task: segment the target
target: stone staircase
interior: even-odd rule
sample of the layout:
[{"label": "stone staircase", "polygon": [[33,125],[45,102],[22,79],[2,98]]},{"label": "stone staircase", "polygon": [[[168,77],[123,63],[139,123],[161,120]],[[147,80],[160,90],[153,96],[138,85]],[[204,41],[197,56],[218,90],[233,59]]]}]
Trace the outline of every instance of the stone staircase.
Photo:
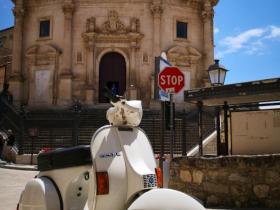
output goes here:
[{"label": "stone staircase", "polygon": [[[42,148],[47,147],[53,148],[70,147],[78,144],[83,145],[90,144],[92,136],[97,129],[104,125],[108,124],[106,117],[106,112],[107,108],[102,108],[98,108],[84,109],[80,112],[75,112],[71,110],[30,110],[20,118],[24,123],[22,135],[17,135],[22,153],[38,153]],[[197,110],[193,110],[192,112],[186,113],[176,113],[175,126],[175,137],[174,154],[185,154],[198,143]],[[164,142],[164,153],[168,155],[169,151],[170,131],[163,131],[161,128],[161,116],[160,111],[152,110],[145,110],[143,116],[140,126],[146,133],[150,140],[155,153],[160,154],[161,145],[161,136],[163,136]],[[203,118],[204,125],[203,128],[204,138],[214,130],[214,118],[210,111],[205,111]],[[29,135],[29,128],[39,128],[39,135],[32,139]],[[11,128],[11,124],[7,123],[6,119],[0,118],[2,123],[0,127],[7,129]],[[13,122],[16,124],[20,122]]]}]

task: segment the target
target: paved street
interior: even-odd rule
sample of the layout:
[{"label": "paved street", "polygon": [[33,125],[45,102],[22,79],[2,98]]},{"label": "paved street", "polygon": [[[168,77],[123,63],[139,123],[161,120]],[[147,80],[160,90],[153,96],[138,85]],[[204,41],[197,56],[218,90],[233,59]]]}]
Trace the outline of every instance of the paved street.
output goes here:
[{"label": "paved street", "polygon": [[0,209],[3,210],[15,210],[21,192],[24,188],[25,185],[27,181],[34,177],[38,172],[34,171],[14,170],[10,169],[0,168]]},{"label": "paved street", "polygon": [[[0,210],[15,210],[21,192],[24,188],[25,185],[27,181],[34,177],[38,172],[36,171],[32,171],[18,170],[2,168],[0,166]],[[216,210],[218,209],[206,209],[209,210]],[[246,209],[249,210],[257,210],[255,209]],[[256,209],[259,210],[265,210],[263,209]],[[223,210],[224,209],[220,209],[218,210]],[[233,210],[235,209],[230,209]]]}]

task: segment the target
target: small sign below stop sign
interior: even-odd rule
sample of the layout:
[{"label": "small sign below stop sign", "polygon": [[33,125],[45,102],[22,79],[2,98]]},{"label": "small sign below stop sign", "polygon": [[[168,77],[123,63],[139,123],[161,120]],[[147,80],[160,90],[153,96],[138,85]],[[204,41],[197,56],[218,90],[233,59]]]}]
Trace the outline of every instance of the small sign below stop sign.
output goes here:
[{"label": "small sign below stop sign", "polygon": [[158,74],[158,85],[164,92],[169,93],[177,93],[181,91],[184,88],[185,84],[185,78],[183,73],[176,67],[166,67],[165,69]]}]

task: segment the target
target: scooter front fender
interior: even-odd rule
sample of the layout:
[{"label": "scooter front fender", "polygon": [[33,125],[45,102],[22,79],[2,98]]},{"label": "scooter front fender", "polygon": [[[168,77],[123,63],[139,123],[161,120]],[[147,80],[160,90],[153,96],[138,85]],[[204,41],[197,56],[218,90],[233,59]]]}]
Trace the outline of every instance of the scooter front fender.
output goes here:
[{"label": "scooter front fender", "polygon": [[138,209],[145,210],[205,210],[205,209],[197,200],[190,196],[184,193],[175,190],[167,189],[154,189],[145,193],[135,200],[130,206],[127,210],[140,210]]}]

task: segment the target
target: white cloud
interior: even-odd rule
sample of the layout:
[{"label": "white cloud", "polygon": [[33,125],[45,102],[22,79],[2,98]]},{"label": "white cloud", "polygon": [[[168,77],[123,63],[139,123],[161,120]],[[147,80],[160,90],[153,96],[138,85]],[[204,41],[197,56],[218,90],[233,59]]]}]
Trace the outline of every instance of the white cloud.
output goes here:
[{"label": "white cloud", "polygon": [[267,26],[269,27],[259,28],[255,28],[244,31],[235,36],[229,36],[224,38],[218,43],[217,47],[218,51],[216,54],[216,58],[221,58],[228,54],[236,53],[240,52],[240,51],[250,55],[260,55],[264,54],[264,49],[266,48],[268,39],[269,40],[278,39],[280,38],[280,27],[274,26]]},{"label": "white cloud", "polygon": [[267,36],[265,37],[268,39],[280,38],[280,27],[275,26],[271,26],[269,27],[270,29],[270,34]]},{"label": "white cloud", "polygon": [[216,34],[220,32],[220,29],[216,27],[214,29],[214,33]]},{"label": "white cloud", "polygon": [[252,29],[247,31],[246,31],[234,37],[233,36],[229,37],[227,37],[221,41],[221,44],[226,46],[234,51],[238,50],[239,49],[244,47],[251,39],[255,37],[259,37],[262,36],[265,31],[262,29]]},{"label": "white cloud", "polygon": [[246,51],[245,52],[249,55],[253,55],[258,54],[256,55],[261,55],[263,54],[262,49],[266,48],[265,47],[265,46],[262,40],[257,40],[257,41],[250,43],[248,47],[246,47]]}]

